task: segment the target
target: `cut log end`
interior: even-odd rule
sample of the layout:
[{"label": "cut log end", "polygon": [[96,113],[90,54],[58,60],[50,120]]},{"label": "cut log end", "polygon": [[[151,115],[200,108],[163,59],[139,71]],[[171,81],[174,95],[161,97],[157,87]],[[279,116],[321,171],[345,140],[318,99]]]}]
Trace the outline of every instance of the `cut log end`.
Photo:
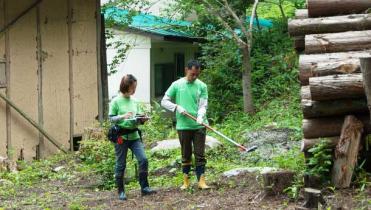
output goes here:
[{"label": "cut log end", "polygon": [[280,171],[276,172],[271,172],[262,174],[265,188],[265,193],[268,195],[275,195],[283,193],[284,189],[285,189],[291,185],[293,181],[295,173],[291,171]]},{"label": "cut log end", "polygon": [[322,195],[320,190],[315,189],[311,188],[304,188],[304,192],[305,202],[304,207],[307,208],[318,208],[318,204],[320,203],[324,205],[325,203],[325,201]]}]

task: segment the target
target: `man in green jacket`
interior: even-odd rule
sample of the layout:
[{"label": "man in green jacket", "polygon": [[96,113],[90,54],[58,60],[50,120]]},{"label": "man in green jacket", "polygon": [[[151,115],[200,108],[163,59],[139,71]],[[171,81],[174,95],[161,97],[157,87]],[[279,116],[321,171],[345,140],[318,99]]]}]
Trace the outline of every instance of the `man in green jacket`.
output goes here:
[{"label": "man in green jacket", "polygon": [[[207,123],[206,113],[208,100],[207,86],[205,83],[198,79],[201,70],[200,63],[195,60],[190,60],[185,69],[185,77],[181,78],[174,82],[172,84],[166,92],[161,102],[161,105],[168,110],[176,113],[176,121],[177,119],[176,127],[181,145],[182,163],[182,167],[184,178],[184,183],[181,189],[186,189],[190,187],[189,174],[192,163],[192,145],[193,143],[196,169],[195,169],[198,181],[198,187],[202,189],[207,189],[210,187],[206,185],[204,176],[206,163],[205,152],[206,128],[200,124],[203,123]],[[185,112],[197,117],[197,122],[185,116]]]}]

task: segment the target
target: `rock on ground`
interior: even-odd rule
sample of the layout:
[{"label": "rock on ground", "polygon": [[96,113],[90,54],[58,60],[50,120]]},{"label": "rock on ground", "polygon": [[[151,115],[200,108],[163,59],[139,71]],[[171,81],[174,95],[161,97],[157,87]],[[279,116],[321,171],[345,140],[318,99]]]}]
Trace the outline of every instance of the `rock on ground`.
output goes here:
[{"label": "rock on ground", "polygon": [[[170,140],[165,140],[157,142],[156,141],[156,145],[151,149],[151,152],[154,152],[164,150],[168,150],[180,148],[180,146],[179,139],[168,139]],[[210,149],[216,148],[217,147],[221,145],[222,143],[216,139],[210,136],[206,136],[206,147]]]},{"label": "rock on ground", "polygon": [[300,141],[296,141],[293,139],[294,133],[294,129],[284,128],[274,128],[272,129],[265,129],[256,131],[248,132],[244,135],[244,144],[246,147],[257,146],[256,153],[261,157],[265,159],[270,159],[276,155],[281,154],[289,150],[293,147],[300,145]]}]

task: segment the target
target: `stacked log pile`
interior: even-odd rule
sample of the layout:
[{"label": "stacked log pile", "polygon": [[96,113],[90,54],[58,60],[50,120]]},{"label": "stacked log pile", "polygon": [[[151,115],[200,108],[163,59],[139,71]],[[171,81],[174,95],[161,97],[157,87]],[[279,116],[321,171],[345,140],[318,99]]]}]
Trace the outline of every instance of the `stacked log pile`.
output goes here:
[{"label": "stacked log pile", "polygon": [[326,137],[329,147],[334,148],[335,156],[333,175],[333,181],[336,187],[349,187],[349,177],[353,173],[348,170],[340,170],[346,163],[348,167],[353,167],[357,156],[361,137],[371,133],[370,115],[368,104],[369,97],[365,97],[367,90],[362,72],[366,65],[361,65],[360,58],[371,57],[371,0],[307,0],[307,10],[296,10],[295,19],[289,20],[288,26],[289,34],[294,38],[296,50],[302,53],[299,58],[299,78],[301,85],[301,103],[304,117],[303,124],[303,132],[302,151],[305,152]]}]

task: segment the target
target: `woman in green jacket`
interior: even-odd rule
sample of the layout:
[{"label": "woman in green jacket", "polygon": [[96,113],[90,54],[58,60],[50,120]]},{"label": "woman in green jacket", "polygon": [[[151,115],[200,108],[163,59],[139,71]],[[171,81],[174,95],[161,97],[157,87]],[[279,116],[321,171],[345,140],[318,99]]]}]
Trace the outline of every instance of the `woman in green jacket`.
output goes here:
[{"label": "woman in green jacket", "polygon": [[126,160],[128,149],[132,151],[138,161],[139,167],[139,183],[141,187],[141,191],[142,195],[149,195],[157,192],[149,187],[148,178],[148,160],[145,153],[144,146],[141,140],[141,136],[139,134],[137,126],[143,123],[148,119],[136,118],[136,115],[140,113],[139,107],[137,101],[131,97],[135,92],[137,84],[136,78],[133,75],[129,74],[122,77],[120,85],[120,94],[111,101],[109,113],[110,121],[114,123],[120,127],[120,135],[115,144],[115,153],[116,157],[115,172],[115,178],[118,189],[119,199],[123,201],[127,199],[124,188],[124,173],[126,166]]}]

